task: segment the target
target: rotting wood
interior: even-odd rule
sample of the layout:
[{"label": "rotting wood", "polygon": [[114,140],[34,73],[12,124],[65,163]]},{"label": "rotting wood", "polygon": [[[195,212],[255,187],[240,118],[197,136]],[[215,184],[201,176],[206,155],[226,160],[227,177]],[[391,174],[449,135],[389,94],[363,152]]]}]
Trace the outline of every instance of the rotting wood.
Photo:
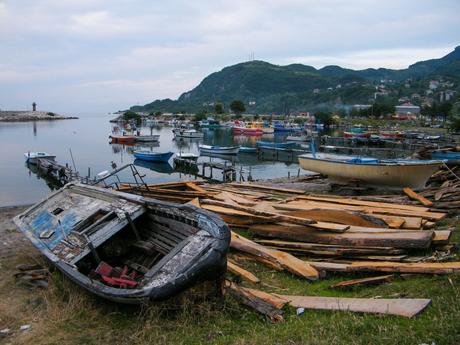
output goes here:
[{"label": "rotting wood", "polygon": [[232,273],[244,279],[256,284],[260,282],[260,280],[252,273],[240,267],[236,264],[230,260],[227,260],[227,269]]},{"label": "rotting wood", "polygon": [[321,271],[352,272],[378,272],[401,273],[439,274],[449,274],[460,271],[460,262],[430,263],[411,263],[389,262],[359,261],[344,263],[318,261],[307,261],[307,263]]},{"label": "rotting wood", "polygon": [[299,195],[305,194],[305,191],[296,189],[281,188],[279,187],[261,185],[250,183],[240,183],[234,182],[229,184],[232,186],[238,188],[244,188],[255,189],[268,190],[272,192],[279,192],[289,194],[301,194]]},{"label": "rotting wood", "polygon": [[267,266],[277,271],[283,271],[284,269],[279,263],[272,261],[266,259],[262,257],[250,254],[244,254],[240,253],[242,254],[232,254],[232,258],[237,261],[248,261],[257,262]]},{"label": "rotting wood", "polygon": [[303,277],[310,280],[317,280],[319,277],[318,272],[310,265],[290,254],[277,250],[272,250],[256,243],[233,232],[231,234],[231,242],[230,244],[231,248],[239,250],[274,262],[280,265],[285,269],[296,275]]},{"label": "rotting wood", "polygon": [[329,233],[320,231],[312,230],[307,227],[283,227],[276,225],[254,225],[249,228],[249,231],[254,234],[266,238],[274,238],[293,241],[340,245],[353,246],[361,246],[405,248],[412,248],[423,249],[427,248],[431,245],[434,232],[430,230],[422,231],[413,231],[405,230],[401,231],[361,232]]},{"label": "rotting wood", "polygon": [[347,288],[351,286],[353,286],[365,284],[377,284],[387,282],[394,280],[395,276],[392,274],[390,275],[386,275],[374,277],[359,278],[357,279],[348,280],[337,283],[331,285],[330,288]]},{"label": "rotting wood", "polygon": [[[276,296],[263,296],[259,293],[255,294],[252,290],[247,288],[241,287],[227,280],[225,284],[226,289],[232,293],[236,298],[244,304],[254,309],[258,312],[270,318],[274,322],[283,321],[283,313],[282,309],[278,307],[280,305],[280,301],[284,301],[283,306],[286,302],[280,297]],[[264,293],[268,295],[270,294]]]},{"label": "rotting wood", "polygon": [[430,207],[433,205],[433,202],[429,201],[429,200],[413,191],[411,188],[407,187],[403,189],[404,193],[410,198],[418,201],[425,206]]},{"label": "rotting wood", "polygon": [[431,299],[380,299],[358,298],[321,297],[305,296],[278,295],[280,298],[288,300],[291,306],[300,308],[328,310],[345,311],[365,313],[373,313],[391,315],[397,315],[411,318],[421,312],[431,303]]}]

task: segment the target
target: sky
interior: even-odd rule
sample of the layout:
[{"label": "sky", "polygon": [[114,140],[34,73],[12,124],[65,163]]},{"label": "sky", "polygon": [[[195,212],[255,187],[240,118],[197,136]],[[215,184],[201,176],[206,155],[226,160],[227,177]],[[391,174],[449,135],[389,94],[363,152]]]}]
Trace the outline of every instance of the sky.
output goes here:
[{"label": "sky", "polygon": [[27,110],[35,100],[39,109],[67,114],[94,113],[107,113],[164,98],[177,99],[181,93],[191,90],[206,76],[227,66],[254,59],[281,65],[296,63],[308,64],[318,68],[332,64],[355,69],[372,67],[405,68],[417,61],[444,56],[460,44],[460,0],[278,0],[223,0],[172,0],[166,1],[140,0],[0,0],[0,110]]}]

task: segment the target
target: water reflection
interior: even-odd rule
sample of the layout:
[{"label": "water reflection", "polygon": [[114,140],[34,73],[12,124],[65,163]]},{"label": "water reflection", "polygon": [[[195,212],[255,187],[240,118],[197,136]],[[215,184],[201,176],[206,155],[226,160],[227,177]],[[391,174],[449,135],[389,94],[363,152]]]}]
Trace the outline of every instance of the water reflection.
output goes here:
[{"label": "water reflection", "polygon": [[159,173],[166,174],[171,174],[174,172],[174,168],[168,163],[170,162],[149,162],[137,159],[135,159],[133,163],[135,165],[139,167],[145,168]]}]

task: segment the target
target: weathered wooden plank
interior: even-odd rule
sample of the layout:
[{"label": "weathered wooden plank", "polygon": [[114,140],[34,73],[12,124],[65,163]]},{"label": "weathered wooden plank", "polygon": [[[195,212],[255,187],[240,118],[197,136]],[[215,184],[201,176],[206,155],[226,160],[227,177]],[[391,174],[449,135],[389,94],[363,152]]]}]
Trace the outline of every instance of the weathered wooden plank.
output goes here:
[{"label": "weathered wooden plank", "polygon": [[392,274],[390,275],[386,275],[374,277],[359,278],[357,279],[348,280],[337,283],[330,285],[330,288],[346,288],[352,286],[360,285],[365,284],[377,284],[381,283],[388,282],[394,279],[396,277]]},{"label": "weathered wooden plank", "polygon": [[294,307],[300,307],[310,309],[330,310],[341,311],[347,311],[365,313],[373,313],[391,315],[397,315],[407,317],[411,317],[415,316],[421,312],[431,303],[431,299],[379,299],[357,298],[324,297],[304,296],[278,295],[280,298],[288,300],[290,305]]},{"label": "weathered wooden plank", "polygon": [[384,230],[381,232],[357,232],[331,233],[313,230],[307,227],[287,227],[267,224],[269,225],[254,225],[249,228],[250,232],[258,236],[269,238],[275,238],[293,241],[340,245],[349,246],[361,246],[405,248],[417,248],[421,249],[428,248],[431,244],[434,234],[432,230],[420,231],[411,231],[407,230],[399,231],[392,231]]},{"label": "weathered wooden plank", "polygon": [[356,272],[380,272],[403,273],[437,274],[448,274],[460,271],[460,262],[430,263],[412,263],[390,262],[362,261],[357,261],[345,263],[306,261],[312,266],[321,271]]},{"label": "weathered wooden plank", "polygon": [[305,191],[296,189],[281,188],[279,187],[260,185],[252,183],[242,183],[234,182],[229,184],[232,186],[232,187],[246,189],[244,188],[253,189],[267,190],[273,192],[279,192],[289,194],[301,194],[299,195],[305,194]]},{"label": "weathered wooden plank", "polygon": [[413,191],[411,188],[407,187],[403,189],[404,193],[410,198],[414,200],[418,201],[425,206],[430,207],[433,205],[433,202],[429,201],[429,200]]},{"label": "weathered wooden plank", "polygon": [[227,269],[232,273],[244,279],[256,284],[260,282],[260,280],[252,273],[242,268],[230,260],[227,260]]},{"label": "weathered wooden plank", "polygon": [[317,280],[319,277],[318,273],[313,267],[301,260],[287,253],[281,251],[269,249],[237,234],[232,231],[231,238],[231,248],[239,250],[274,262],[280,265],[285,269],[296,275],[301,276],[310,280]]},{"label": "weathered wooden plank", "polygon": [[[282,298],[275,296],[266,296],[270,294],[263,295],[260,293],[255,294],[251,289],[244,288],[237,285],[229,281],[225,281],[225,286],[232,294],[234,296],[242,303],[254,309],[258,312],[269,317],[273,322],[282,321],[283,319],[282,315],[283,311],[277,307]],[[274,299],[279,303],[272,302]]]}]

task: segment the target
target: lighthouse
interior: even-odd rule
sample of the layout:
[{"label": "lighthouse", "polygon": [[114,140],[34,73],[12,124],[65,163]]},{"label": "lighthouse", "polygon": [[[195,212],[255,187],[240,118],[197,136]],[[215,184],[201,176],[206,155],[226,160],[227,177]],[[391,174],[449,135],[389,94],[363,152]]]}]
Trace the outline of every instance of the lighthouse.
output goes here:
[{"label": "lighthouse", "polygon": [[35,113],[36,109],[36,105],[37,105],[34,101],[32,104],[32,108],[34,109],[32,109]]}]

